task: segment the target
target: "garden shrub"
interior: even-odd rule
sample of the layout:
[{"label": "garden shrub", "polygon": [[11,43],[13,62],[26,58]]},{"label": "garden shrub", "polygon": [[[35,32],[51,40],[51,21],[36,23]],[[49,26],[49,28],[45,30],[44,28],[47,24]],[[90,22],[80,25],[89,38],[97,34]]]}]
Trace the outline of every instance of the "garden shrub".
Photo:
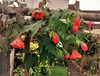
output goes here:
[{"label": "garden shrub", "polygon": [[[35,72],[32,74],[41,74],[42,71],[42,74],[47,74],[48,71],[45,66],[44,68],[45,65],[51,66],[55,61],[55,58],[63,58],[64,61],[66,61],[66,59],[75,59],[82,58],[82,55],[78,52],[84,52],[88,51],[89,46],[86,44],[84,40],[85,36],[84,32],[82,32],[82,29],[86,29],[91,28],[83,24],[85,23],[83,19],[81,17],[79,12],[77,11],[67,10],[69,9],[63,10],[54,11],[47,9],[49,8],[38,8],[37,10],[36,8],[32,14],[31,19],[27,20],[25,20],[20,16],[16,15],[16,20],[13,20],[5,22],[4,30],[2,30],[2,36],[0,36],[0,43],[3,43],[1,44],[0,45],[0,51],[4,52],[5,53],[9,51],[11,51],[12,48],[16,49],[21,49],[22,53],[24,53],[23,61],[23,65],[26,65],[28,71],[32,70]],[[25,41],[22,37],[22,35],[25,36]],[[78,50],[80,46],[82,50]],[[46,64],[46,60],[49,63],[47,64]],[[25,47],[24,45],[23,43],[25,43]],[[68,57],[66,57],[67,55],[68,53]],[[43,66],[42,68],[41,65],[43,65]],[[36,41],[33,40],[35,39]],[[64,58],[62,57],[65,56]],[[17,43],[16,41],[17,39]],[[44,64],[41,64],[42,63]],[[46,71],[43,71],[44,70]]]},{"label": "garden shrub", "polygon": [[[88,45],[88,51],[85,52],[85,53],[81,51],[80,51],[81,54],[86,55],[94,55],[98,53],[98,47],[99,49],[98,45],[97,40],[91,33],[85,33],[85,37],[83,38],[84,42]],[[81,50],[81,46],[80,49]]]}]

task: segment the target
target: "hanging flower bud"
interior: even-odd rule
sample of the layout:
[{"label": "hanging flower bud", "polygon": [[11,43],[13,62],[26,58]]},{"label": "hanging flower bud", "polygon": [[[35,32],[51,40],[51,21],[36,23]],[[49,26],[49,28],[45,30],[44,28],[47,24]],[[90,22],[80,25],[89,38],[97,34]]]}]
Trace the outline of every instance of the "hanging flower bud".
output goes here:
[{"label": "hanging flower bud", "polygon": [[24,44],[22,40],[19,38],[17,38],[17,39],[13,41],[10,45],[12,45],[13,48],[17,48],[22,49],[24,48]]},{"label": "hanging flower bud", "polygon": [[57,33],[54,32],[53,35],[53,41],[54,43],[58,43],[58,37]]},{"label": "hanging flower bud", "polygon": [[39,3],[38,7],[41,8],[42,6],[42,2],[39,2]]},{"label": "hanging flower bud", "polygon": [[83,56],[75,50],[72,52],[71,59],[75,59],[80,58]]},{"label": "hanging flower bud", "polygon": [[51,39],[53,35],[53,31],[52,30],[49,34],[49,36]]},{"label": "hanging flower bud", "polygon": [[0,36],[2,36],[1,33]]},{"label": "hanging flower bud", "polygon": [[78,31],[78,27],[74,25],[72,29],[73,29],[74,33],[76,31]]},{"label": "hanging flower bud", "polygon": [[69,52],[66,56],[66,58],[64,54],[63,53],[63,58],[68,59],[70,56]]},{"label": "hanging flower bud", "polygon": [[94,21],[89,21],[87,25],[85,25],[89,28],[90,28],[93,22]]},{"label": "hanging flower bud", "polygon": [[81,48],[85,51],[89,50],[88,49],[87,45],[83,42],[81,44]]},{"label": "hanging flower bud", "polygon": [[68,47],[63,48],[66,50],[67,48]]},{"label": "hanging flower bud", "polygon": [[74,25],[78,27],[79,26],[81,25],[81,21],[79,16],[74,16]]},{"label": "hanging flower bud", "polygon": [[23,42],[25,40],[25,36],[23,35],[22,34],[20,38]]}]

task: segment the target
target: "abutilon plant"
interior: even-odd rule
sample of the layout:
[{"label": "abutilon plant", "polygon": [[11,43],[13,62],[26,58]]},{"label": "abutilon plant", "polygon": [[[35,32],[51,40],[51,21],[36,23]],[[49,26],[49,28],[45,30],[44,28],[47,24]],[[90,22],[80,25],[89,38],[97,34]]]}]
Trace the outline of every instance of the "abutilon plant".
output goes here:
[{"label": "abutilon plant", "polygon": [[[40,2],[38,6],[39,8],[32,13],[32,17],[31,19],[23,21],[21,19],[21,22],[16,20],[17,21],[13,20],[15,22],[8,23],[10,22],[5,23],[5,26],[7,26],[4,30],[3,28],[4,32],[3,30],[4,36],[1,32],[0,36],[0,40],[4,40],[2,41],[0,41],[1,42],[6,45],[0,45],[0,48],[4,48],[2,49],[0,49],[0,51],[6,48],[10,48],[9,46],[11,45],[13,48],[24,49],[25,46],[25,50],[26,51],[23,51],[25,54],[24,62],[26,70],[26,71],[31,69],[29,68],[35,68],[35,66],[39,66],[39,64],[43,62],[44,64],[44,61],[48,61],[48,65],[49,63],[51,65],[55,60],[55,58],[61,57],[57,55],[59,55],[63,56],[64,60],[67,59],[75,59],[80,58],[83,56],[76,50],[71,50],[78,48],[80,44],[81,44],[82,49],[85,51],[89,50],[88,49],[87,45],[85,43],[80,43],[83,42],[80,40],[83,40],[82,35],[85,33],[79,32],[82,30],[77,28],[79,28],[81,24],[84,24],[84,22],[81,22],[81,20],[79,16],[74,15],[75,11],[67,10],[54,11],[50,10],[47,8],[40,8],[42,7],[42,3]],[[91,27],[92,22],[89,22],[87,26],[87,27]],[[1,34],[5,37],[3,38],[2,36],[1,38]],[[20,36],[21,34],[21,37],[19,38],[16,37]],[[16,38],[17,39],[13,41],[14,38]],[[66,54],[62,54],[65,53],[68,52],[70,52]],[[24,44],[23,40],[24,42],[25,40],[25,45]],[[44,30],[41,32],[39,31]],[[2,31],[1,29],[0,32]],[[35,40],[33,39],[36,38]],[[12,44],[7,44],[10,43]],[[27,76],[29,75],[24,75]],[[17,23],[18,22],[20,23]],[[19,36],[16,36],[17,35]],[[60,51],[62,52],[59,52]]]}]

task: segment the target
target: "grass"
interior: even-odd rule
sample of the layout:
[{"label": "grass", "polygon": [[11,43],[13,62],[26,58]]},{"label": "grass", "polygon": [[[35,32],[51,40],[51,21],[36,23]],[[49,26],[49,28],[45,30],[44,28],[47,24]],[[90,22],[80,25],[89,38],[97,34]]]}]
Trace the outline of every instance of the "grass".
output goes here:
[{"label": "grass", "polygon": [[56,66],[51,69],[51,74],[48,76],[67,76],[67,71],[65,66]]}]

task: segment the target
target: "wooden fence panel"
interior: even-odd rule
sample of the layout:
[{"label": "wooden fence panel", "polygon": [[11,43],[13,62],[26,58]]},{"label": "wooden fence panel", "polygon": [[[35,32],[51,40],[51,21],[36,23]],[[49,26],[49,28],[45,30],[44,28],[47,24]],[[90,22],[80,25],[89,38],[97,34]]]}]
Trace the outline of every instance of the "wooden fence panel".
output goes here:
[{"label": "wooden fence panel", "polygon": [[0,76],[11,76],[9,75],[10,69],[10,59],[3,55],[5,54],[1,53],[0,54]]}]

